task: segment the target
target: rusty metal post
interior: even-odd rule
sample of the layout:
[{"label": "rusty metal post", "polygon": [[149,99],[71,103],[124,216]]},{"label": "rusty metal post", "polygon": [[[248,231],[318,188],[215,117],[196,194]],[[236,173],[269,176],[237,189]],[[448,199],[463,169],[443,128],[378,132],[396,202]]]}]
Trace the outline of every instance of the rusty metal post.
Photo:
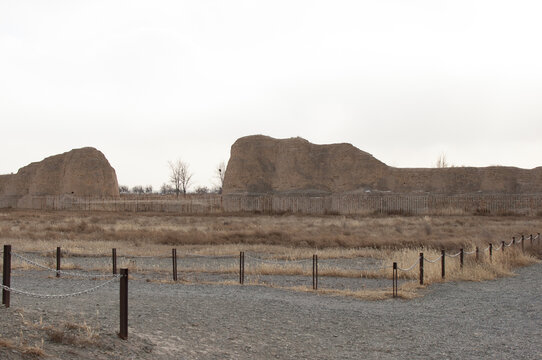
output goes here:
[{"label": "rusty metal post", "polygon": [[172,249],[172,253],[173,277],[173,281],[177,281],[177,261],[176,248]]},{"label": "rusty metal post", "polygon": [[525,238],[523,234],[521,238],[522,239],[521,242],[521,246],[522,252],[524,252],[524,248]]},{"label": "rusty metal post", "polygon": [[502,249],[503,254],[505,250],[505,241],[502,241],[501,247]]},{"label": "rusty metal post", "polygon": [[60,277],[61,263],[61,248],[59,247],[57,247],[56,254],[56,277]]},{"label": "rusty metal post", "polygon": [[[3,260],[3,280],[2,284],[7,287],[10,287],[11,271],[11,245],[4,245]],[[2,289],[2,304],[4,304],[6,308],[10,308],[10,291],[6,290],[7,289]]]},{"label": "rusty metal post", "polygon": [[479,248],[478,246],[476,247],[475,256],[476,262],[479,262]]},{"label": "rusty metal post", "polygon": [[117,257],[116,248],[113,248],[112,251],[112,270],[114,275],[118,274],[117,273]]},{"label": "rusty metal post", "polygon": [[530,245],[531,249],[533,245],[533,236],[534,235],[530,234]]},{"label": "rusty metal post", "polygon": [[492,243],[489,243],[489,254],[490,262],[492,262],[493,247]]},{"label": "rusty metal post", "polygon": [[395,262],[394,261],[393,266],[392,282],[393,284],[392,297],[395,298],[398,296],[398,274],[397,263]]},{"label": "rusty metal post", "polygon": [[420,268],[419,273],[419,281],[420,285],[423,285],[424,281],[424,254],[422,253],[420,253],[419,264],[420,265],[419,268]]},{"label": "rusty metal post", "polygon": [[120,283],[120,328],[119,337],[125,340],[128,338],[128,270],[128,268],[120,269],[120,276],[121,274]]},{"label": "rusty metal post", "polygon": [[464,263],[464,250],[462,247],[460,250],[460,267],[462,270]]},{"label": "rusty metal post", "polygon": [[445,277],[445,250],[441,250],[441,276],[443,280]]}]

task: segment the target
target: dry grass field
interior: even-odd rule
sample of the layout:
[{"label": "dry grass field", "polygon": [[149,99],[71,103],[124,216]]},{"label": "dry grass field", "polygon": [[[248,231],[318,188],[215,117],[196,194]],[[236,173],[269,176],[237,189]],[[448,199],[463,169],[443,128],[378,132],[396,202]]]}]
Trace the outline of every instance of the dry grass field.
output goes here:
[{"label": "dry grass field", "polygon": [[[61,246],[66,256],[108,256],[113,248],[122,249],[123,254],[133,256],[166,256],[174,246],[179,254],[220,255],[238,256],[240,250],[265,254],[269,259],[284,260],[308,259],[315,253],[322,259],[344,258],[368,258],[390,263],[396,261],[400,267],[406,268],[417,261],[420,252],[424,252],[426,259],[437,259],[442,248],[449,254],[456,253],[461,248],[471,252],[477,245],[481,250],[480,262],[471,261],[473,256],[468,257],[464,266],[470,271],[461,270],[457,261],[447,260],[447,280],[481,280],[510,275],[514,267],[528,265],[540,258],[542,246],[531,248],[526,240],[527,250],[524,254],[517,246],[504,253],[496,251],[491,265],[485,250],[490,242],[497,248],[503,241],[510,242],[513,236],[530,235],[542,231],[542,217],[495,217],[479,216],[401,217],[309,216],[281,215],[181,216],[170,214],[92,212],[60,212],[5,210],[0,213],[0,237],[4,244],[10,243],[18,251],[34,251],[52,255],[56,246]],[[310,275],[310,270],[294,263],[285,265],[259,264],[247,268],[247,274],[260,275]],[[331,266],[321,266],[319,276],[360,277],[360,272]],[[440,262],[434,264],[426,262],[425,284],[441,281]],[[233,273],[239,271],[236,265],[214,268],[196,267],[185,271]],[[364,278],[392,278],[389,268],[361,273]],[[418,271],[399,273],[402,279],[416,279]],[[405,297],[418,287],[411,283],[403,292]],[[63,269],[72,268],[69,261],[63,261]],[[14,261],[14,267],[28,266]],[[138,267],[137,271],[154,271]],[[119,265],[131,267],[129,262]]]}]

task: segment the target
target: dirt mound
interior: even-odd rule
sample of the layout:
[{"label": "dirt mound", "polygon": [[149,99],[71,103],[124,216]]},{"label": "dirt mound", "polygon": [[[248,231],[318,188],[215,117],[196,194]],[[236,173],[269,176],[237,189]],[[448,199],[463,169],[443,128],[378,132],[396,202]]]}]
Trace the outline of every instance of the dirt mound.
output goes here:
[{"label": "dirt mound", "polygon": [[91,147],[79,149],[75,149],[65,153],[49,157],[39,162],[32,163],[20,169],[16,174],[0,176],[0,199],[12,206],[20,205],[22,200],[30,197],[56,195],[69,195],[79,197],[119,197],[117,177],[115,171],[101,152]]},{"label": "dirt mound", "polygon": [[511,167],[488,167],[484,168],[464,167],[457,167],[438,169],[405,169],[389,167],[369,154],[349,144],[315,145],[301,138],[277,139],[260,135],[239,138],[232,146],[230,159],[226,170],[223,193],[228,194],[266,193],[319,194],[354,192],[390,192],[403,193],[424,192],[454,194],[475,193],[542,193],[542,168],[528,170]]}]

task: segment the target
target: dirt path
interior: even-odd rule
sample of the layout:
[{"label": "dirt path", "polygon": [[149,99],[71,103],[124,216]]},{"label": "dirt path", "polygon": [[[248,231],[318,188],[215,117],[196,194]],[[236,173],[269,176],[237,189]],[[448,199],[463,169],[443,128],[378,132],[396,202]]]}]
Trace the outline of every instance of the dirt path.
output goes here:
[{"label": "dirt path", "polygon": [[[416,359],[439,358],[462,359],[496,358],[503,359],[542,359],[542,354],[542,263],[517,270],[519,276],[492,281],[436,284],[429,287],[422,298],[411,300],[361,301],[357,299],[288,291],[256,286],[227,286],[163,284],[141,281],[130,281],[130,339],[124,342],[115,336],[118,326],[118,283],[114,282],[92,294],[60,300],[48,300],[12,295],[12,308],[0,308],[1,334],[3,339],[11,339],[16,343],[39,344],[44,337],[44,351],[52,358],[110,359],[266,359],[270,358],[289,359],[309,358],[314,359]],[[11,286],[43,293],[66,293],[99,284],[100,280],[54,279],[44,272],[25,271],[13,278]],[[52,341],[46,326],[60,327],[65,323],[85,323],[99,334],[91,338],[84,331],[73,338],[70,345]],[[0,359],[28,358],[19,351],[0,347]]]}]

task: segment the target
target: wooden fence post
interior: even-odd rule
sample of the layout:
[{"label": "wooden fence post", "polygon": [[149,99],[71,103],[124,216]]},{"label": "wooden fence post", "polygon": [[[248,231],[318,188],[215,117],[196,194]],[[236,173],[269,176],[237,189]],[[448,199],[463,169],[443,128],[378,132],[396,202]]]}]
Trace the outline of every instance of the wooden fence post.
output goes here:
[{"label": "wooden fence post", "polygon": [[313,290],[317,290],[318,288],[318,260],[317,255],[313,255]]},{"label": "wooden fence post", "polygon": [[61,263],[61,248],[59,247],[57,247],[56,254],[56,277],[60,277]]},{"label": "wooden fence post", "polygon": [[392,297],[395,298],[398,296],[398,275],[397,262],[394,262],[393,265],[393,269],[392,280],[393,284]]},{"label": "wooden fence post", "polygon": [[173,277],[173,281],[177,281],[177,263],[176,248],[172,249],[172,253]]},{"label": "wooden fence post", "polygon": [[117,273],[117,259],[116,248],[113,248],[112,251],[112,270],[114,275],[118,274]]},{"label": "wooden fence post", "polygon": [[[4,245],[3,260],[3,280],[2,284],[7,287],[10,287],[11,271],[11,245]],[[10,291],[3,288],[2,291],[2,304],[4,304],[6,308],[10,308]]]},{"label": "wooden fence post", "polygon": [[120,283],[120,328],[119,337],[125,340],[128,338],[128,270],[128,268],[120,269],[120,276],[121,274]]},{"label": "wooden fence post", "polygon": [[424,254],[422,253],[420,253],[419,262],[419,281],[420,285],[423,285],[424,281]]},{"label": "wooden fence post", "polygon": [[441,250],[441,276],[443,280],[445,277],[445,250]]},{"label": "wooden fence post", "polygon": [[240,276],[239,280],[240,284],[244,284],[244,251],[240,252],[240,261],[239,276]]}]

